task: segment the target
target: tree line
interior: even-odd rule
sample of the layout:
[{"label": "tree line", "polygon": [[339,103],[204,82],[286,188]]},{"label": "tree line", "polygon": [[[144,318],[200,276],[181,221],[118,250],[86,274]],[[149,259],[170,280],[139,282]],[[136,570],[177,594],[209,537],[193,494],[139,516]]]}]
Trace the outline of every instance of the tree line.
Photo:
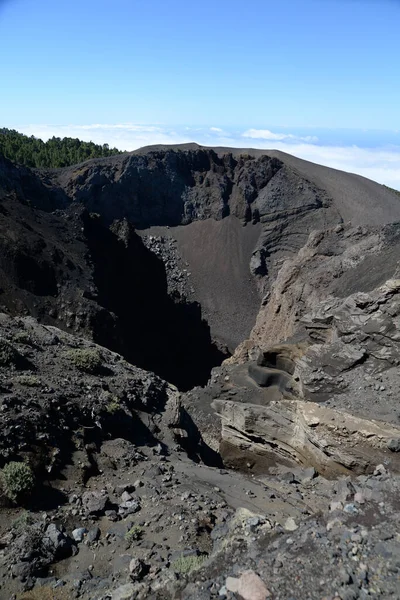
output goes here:
[{"label": "tree line", "polygon": [[56,168],[68,166],[76,164],[92,158],[106,157],[122,153],[117,148],[109,148],[108,144],[99,145],[92,142],[85,142],[75,138],[66,138],[53,137],[46,142],[33,136],[27,136],[11,129],[3,128],[0,131],[0,154],[16,163],[35,168]]}]

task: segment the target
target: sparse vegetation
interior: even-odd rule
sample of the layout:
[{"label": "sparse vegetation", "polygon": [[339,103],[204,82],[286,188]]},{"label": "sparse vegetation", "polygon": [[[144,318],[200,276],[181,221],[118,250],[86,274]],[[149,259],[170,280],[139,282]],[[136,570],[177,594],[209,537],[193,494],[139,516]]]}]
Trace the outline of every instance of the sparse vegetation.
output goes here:
[{"label": "sparse vegetation", "polygon": [[3,490],[3,492],[8,499],[15,503],[18,503],[28,498],[32,492],[35,484],[35,480],[34,475],[30,467],[26,463],[13,461],[5,465],[5,466],[1,472],[1,479]]},{"label": "sparse vegetation", "polygon": [[21,375],[17,377],[16,377],[15,381],[21,385],[29,387],[39,387],[41,383],[38,377],[31,375]]},{"label": "sparse vegetation", "polygon": [[73,363],[76,368],[87,373],[93,374],[97,374],[101,370],[102,364],[102,359],[99,352],[94,349],[75,349],[68,351],[67,355],[69,360]]},{"label": "sparse vegetation", "polygon": [[195,570],[199,569],[207,558],[205,555],[192,555],[190,556],[182,556],[177,559],[171,563],[171,569],[178,573],[182,575],[186,575],[190,573]]},{"label": "sparse vegetation", "polygon": [[121,405],[117,397],[113,397],[112,399],[107,406],[106,409],[108,413],[113,414],[117,413],[121,408]]},{"label": "sparse vegetation", "polygon": [[13,342],[28,345],[32,345],[32,340],[30,336],[27,332],[23,331],[21,331],[16,333],[13,337]]},{"label": "sparse vegetation", "polygon": [[3,338],[0,338],[0,366],[6,366],[17,365],[22,358],[18,351],[8,341]]},{"label": "sparse vegetation", "polygon": [[131,529],[126,533],[125,538],[125,540],[129,543],[140,540],[143,534],[143,530],[139,525],[135,525],[131,527]]},{"label": "sparse vegetation", "polygon": [[31,514],[27,511],[23,511],[21,515],[14,520],[11,525],[12,528],[18,531],[22,531],[26,529],[26,527],[33,524],[34,523],[34,519]]}]

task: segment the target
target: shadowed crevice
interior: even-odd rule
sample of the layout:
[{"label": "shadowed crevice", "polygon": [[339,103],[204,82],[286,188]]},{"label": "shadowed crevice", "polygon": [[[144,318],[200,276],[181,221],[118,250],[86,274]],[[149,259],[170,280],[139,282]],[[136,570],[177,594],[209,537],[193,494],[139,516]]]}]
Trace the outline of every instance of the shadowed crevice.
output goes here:
[{"label": "shadowed crevice", "polygon": [[167,280],[164,263],[153,253],[144,246],[140,238],[126,221],[115,224],[112,231],[102,224],[101,220],[85,213],[84,220],[85,233],[94,269],[94,282],[98,291],[98,303],[116,316],[115,321],[98,319],[93,325],[94,338],[97,343],[120,353],[132,364],[153,372],[183,390],[207,383],[212,368],[220,364],[228,355],[217,347],[211,338],[209,325],[202,317],[201,306],[195,302],[186,303],[184,298],[172,298],[168,295]]}]

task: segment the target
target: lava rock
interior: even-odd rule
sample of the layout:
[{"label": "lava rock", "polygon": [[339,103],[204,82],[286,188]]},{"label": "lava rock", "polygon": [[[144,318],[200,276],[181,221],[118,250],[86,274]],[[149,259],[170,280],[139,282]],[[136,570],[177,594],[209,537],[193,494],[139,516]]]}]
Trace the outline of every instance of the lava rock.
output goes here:
[{"label": "lava rock", "polygon": [[110,503],[108,494],[104,492],[85,492],[82,497],[82,501],[84,509],[87,514],[92,515],[100,516],[105,513],[106,508]]},{"label": "lava rock", "polygon": [[82,542],[84,538],[84,537],[88,530],[86,528],[82,527],[78,528],[77,528],[72,531],[72,535],[73,539],[77,542]]}]

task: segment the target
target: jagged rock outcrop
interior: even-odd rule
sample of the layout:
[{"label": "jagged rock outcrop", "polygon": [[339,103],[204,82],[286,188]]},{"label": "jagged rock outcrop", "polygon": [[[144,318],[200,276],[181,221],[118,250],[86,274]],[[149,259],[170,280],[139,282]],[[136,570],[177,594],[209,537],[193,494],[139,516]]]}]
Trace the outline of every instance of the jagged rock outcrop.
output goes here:
[{"label": "jagged rock outcrop", "polygon": [[348,224],[312,232],[307,241],[297,254],[281,262],[280,269],[269,291],[263,300],[255,325],[249,338],[236,349],[232,362],[246,361],[249,352],[253,356],[258,350],[302,334],[304,330],[301,320],[302,316],[319,304],[322,300],[333,297],[343,298],[357,291],[370,291],[382,284],[393,275],[397,268],[400,245],[400,229],[397,223],[382,228],[360,227],[355,228]]},{"label": "jagged rock outcrop", "polygon": [[239,468],[240,462],[250,462],[259,469],[266,470],[278,462],[289,466],[296,463],[305,467],[311,466],[326,477],[336,477],[340,475],[371,473],[379,463],[390,462],[392,470],[399,472],[400,466],[400,458],[395,449],[400,446],[400,428],[383,422],[356,417],[349,413],[328,408],[315,403],[296,400],[271,401],[265,406],[254,405],[225,400],[215,400],[213,405],[222,422],[221,439],[222,437],[221,451],[226,464]]},{"label": "jagged rock outcrop", "polygon": [[210,148],[184,152],[171,149],[164,151],[151,151],[145,154],[134,154],[118,156],[110,160],[93,160],[81,165],[48,174],[52,181],[72,202],[82,202],[90,211],[99,212],[110,222],[117,218],[127,218],[139,228],[145,228],[155,224],[173,226],[210,218],[220,219],[231,214],[247,221],[258,220],[257,214],[253,215],[252,205],[259,193],[283,166],[280,160],[266,156],[256,161],[248,156],[234,158],[230,152],[220,156]]},{"label": "jagged rock outcrop", "polygon": [[[390,279],[376,287],[390,273],[396,273],[399,243],[398,226],[388,226],[379,232],[375,230],[340,228],[314,234],[294,259],[287,260],[276,279],[269,301],[261,311],[251,339],[239,348],[237,354],[226,362],[230,380],[234,377],[234,397],[229,400],[215,398],[213,405],[222,418],[222,452],[238,465],[239,457],[264,456],[264,468],[268,468],[268,462],[294,460],[303,464],[309,464],[329,475],[346,470],[357,472],[373,470],[377,462],[387,462],[394,469],[398,469],[399,427],[399,413],[396,400],[400,391],[398,368],[400,361],[399,301],[400,283],[398,279]],[[237,388],[237,374],[246,370],[260,389],[257,405]],[[355,288],[363,291],[347,295]],[[257,362],[249,360],[258,354]],[[269,345],[284,340],[285,344]],[[350,276],[359,276],[356,282]]]}]

